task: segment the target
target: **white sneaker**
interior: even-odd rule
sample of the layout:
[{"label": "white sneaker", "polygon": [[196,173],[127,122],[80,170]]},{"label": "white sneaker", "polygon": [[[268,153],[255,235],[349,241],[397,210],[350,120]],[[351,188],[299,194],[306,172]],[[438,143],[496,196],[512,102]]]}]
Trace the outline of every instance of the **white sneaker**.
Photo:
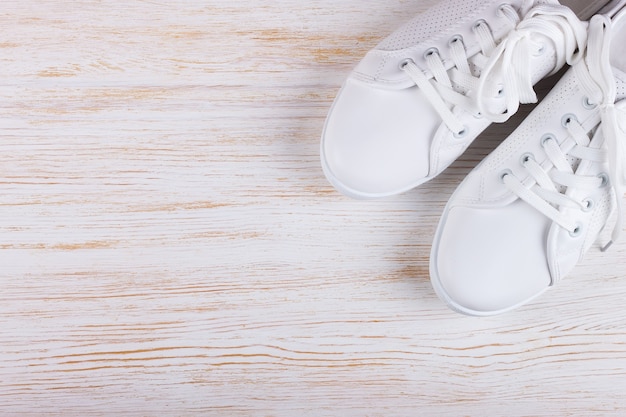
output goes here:
[{"label": "white sneaker", "polygon": [[612,20],[603,15],[594,16],[590,21],[588,43],[584,58],[567,72],[548,95],[511,135],[470,173],[453,194],[443,213],[432,248],[430,270],[432,283],[439,297],[456,311],[470,315],[490,315],[504,312],[526,303],[563,279],[598,238],[613,211],[617,210],[617,221],[613,230],[613,240],[621,230],[622,204],[626,174],[626,57],[623,47],[626,40],[626,8],[622,8]]},{"label": "white sneaker", "polygon": [[[541,79],[557,71],[567,62],[575,62],[586,41],[586,22],[581,22],[570,8],[559,4],[556,0],[498,0],[446,0],[418,16],[386,39],[366,55],[346,81],[335,100],[327,119],[321,141],[322,166],[329,181],[342,193],[357,198],[371,198],[388,196],[406,191],[434,177],[455,160],[480,133],[493,122],[504,122],[517,111],[519,104],[537,101],[532,86]],[[587,9],[605,4],[606,0],[585,1]]]}]

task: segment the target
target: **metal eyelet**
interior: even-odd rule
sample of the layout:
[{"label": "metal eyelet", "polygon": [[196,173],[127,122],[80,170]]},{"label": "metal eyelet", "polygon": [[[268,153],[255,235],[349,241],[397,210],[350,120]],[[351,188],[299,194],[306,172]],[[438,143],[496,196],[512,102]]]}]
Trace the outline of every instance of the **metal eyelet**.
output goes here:
[{"label": "metal eyelet", "polygon": [[478,30],[478,28],[484,25],[487,25],[487,23],[484,19],[480,19],[476,21],[475,22],[472,27],[472,28],[474,31]]},{"label": "metal eyelet", "polygon": [[506,176],[512,175],[512,171],[510,169],[506,169],[502,171],[501,171],[499,175],[499,178],[500,182],[504,183],[504,180]]},{"label": "metal eyelet", "polygon": [[562,126],[566,128],[570,125],[572,121],[574,121],[578,122],[578,121],[577,117],[573,114],[566,114],[562,117],[561,122]]},{"label": "metal eyelet", "polygon": [[512,7],[511,4],[507,3],[503,3],[499,5],[497,11],[496,10],[496,15],[499,17],[506,17],[505,11],[505,8],[509,8]]},{"label": "metal eyelet", "polygon": [[426,59],[431,56],[434,55],[438,55],[439,57],[439,50],[435,47],[431,47],[426,50],[423,55],[424,59]]},{"label": "metal eyelet", "polygon": [[582,234],[583,228],[582,224],[578,223],[577,224],[574,229],[574,230],[569,232],[570,236],[574,238],[579,236]]},{"label": "metal eyelet", "polygon": [[457,35],[452,36],[448,42],[449,45],[455,44],[458,42],[459,42],[463,43],[463,39],[462,35],[457,34]]},{"label": "metal eyelet", "polygon": [[533,154],[531,153],[524,153],[520,158],[520,164],[523,166],[531,160],[535,160],[535,158]]},{"label": "metal eyelet", "polygon": [[584,200],[583,199],[582,204],[583,208],[582,209],[584,212],[588,212],[592,210],[595,205],[595,203],[592,199],[588,198]]},{"label": "metal eyelet", "polygon": [[546,45],[542,43],[539,48],[538,50],[533,53],[533,56],[537,56],[536,57],[540,56],[544,54],[546,50]]},{"label": "metal eyelet", "polygon": [[405,70],[405,67],[410,64],[415,64],[414,60],[411,58],[408,58],[401,60],[398,66],[400,70]]},{"label": "metal eyelet", "polygon": [[455,138],[460,139],[466,137],[469,133],[469,129],[467,126],[463,126],[463,129],[459,132],[455,132],[454,135]]},{"label": "metal eyelet", "polygon": [[602,180],[600,187],[606,187],[609,183],[609,178],[607,174],[605,173],[601,173],[596,176]]},{"label": "metal eyelet", "polygon": [[544,135],[543,135],[540,142],[542,147],[545,147],[547,142],[551,140],[552,140],[556,141],[556,137],[552,134],[548,133]]},{"label": "metal eyelet", "polygon": [[497,92],[495,96],[495,98],[499,98],[503,97],[505,92],[503,84],[498,84],[498,88]]},{"label": "metal eyelet", "polygon": [[584,98],[583,96],[582,104],[584,108],[591,110],[596,108],[598,104],[591,102],[589,97],[585,96]]}]

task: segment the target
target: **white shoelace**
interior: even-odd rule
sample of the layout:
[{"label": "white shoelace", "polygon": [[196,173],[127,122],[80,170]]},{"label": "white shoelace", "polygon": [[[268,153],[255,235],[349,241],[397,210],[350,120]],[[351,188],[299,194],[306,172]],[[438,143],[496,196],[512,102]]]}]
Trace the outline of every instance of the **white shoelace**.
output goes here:
[{"label": "white shoelace", "polygon": [[[572,187],[585,191],[592,191],[600,187],[611,186],[616,194],[617,219],[612,232],[611,241],[601,249],[606,250],[618,238],[622,228],[623,206],[622,201],[626,179],[625,163],[626,151],[623,134],[620,133],[619,119],[626,121],[626,112],[615,107],[616,87],[610,64],[609,56],[611,36],[611,22],[607,17],[597,15],[590,22],[586,59],[578,62],[574,67],[575,74],[590,103],[598,107],[600,128],[595,131],[593,139],[589,138],[588,133],[573,116],[564,115],[563,123],[570,136],[560,144],[551,136],[545,137],[543,141],[544,149],[553,169],[545,169],[529,155],[524,157],[523,163],[527,171],[536,182],[530,189],[513,176],[505,172],[502,176],[503,183],[519,197],[573,235],[580,233],[582,226],[569,216],[563,213],[559,208],[569,207],[585,211],[591,209],[592,200],[577,201],[558,190],[557,185],[567,188]],[[584,161],[599,163],[608,162],[609,171],[606,175],[596,176],[577,175],[568,159],[568,156]],[[599,134],[604,138],[604,148],[589,147],[591,142],[596,140]]]},{"label": "white shoelace", "polygon": [[[448,128],[458,136],[467,135],[467,129],[451,110],[458,105],[476,115],[481,115],[494,122],[504,122],[518,110],[520,103],[529,103],[538,101],[532,83],[531,55],[542,53],[544,46],[531,41],[531,34],[540,33],[553,40],[556,45],[557,55],[556,71],[566,63],[574,64],[584,51],[587,35],[586,24],[580,21],[567,6],[548,4],[538,5],[526,13],[523,21],[518,13],[511,5],[505,4],[500,7],[500,12],[512,21],[515,27],[498,46],[487,23],[479,20],[473,28],[481,48],[481,52],[472,57],[468,57],[461,37],[453,37],[449,43],[451,56],[454,66],[447,71],[437,49],[431,49],[425,55],[425,59],[433,78],[429,78],[412,60],[406,60],[401,67],[411,78],[430,102]],[[503,113],[494,113],[487,110],[487,101],[504,93],[507,110]],[[502,79],[502,85],[493,85],[493,79]],[[479,76],[472,74],[471,66],[476,67]]]}]

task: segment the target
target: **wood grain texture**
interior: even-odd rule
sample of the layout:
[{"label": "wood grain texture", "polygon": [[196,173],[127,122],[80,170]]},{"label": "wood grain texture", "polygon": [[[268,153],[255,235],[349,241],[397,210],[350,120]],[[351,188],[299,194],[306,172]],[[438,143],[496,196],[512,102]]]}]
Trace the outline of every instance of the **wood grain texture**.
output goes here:
[{"label": "wood grain texture", "polygon": [[414,191],[382,201],[353,201],[334,192],[319,167],[319,138],[326,113],[345,76],[364,53],[395,28],[434,2],[428,1],[186,1],[3,1],[0,7],[0,407],[2,416],[335,416],[509,416],[624,415],[626,372],[626,241],[604,254],[593,248],[572,275],[533,304],[496,318],[469,318],[450,312],[436,297],[427,278],[431,238],[446,200],[464,175],[501,140],[512,125],[490,129],[444,175]]}]

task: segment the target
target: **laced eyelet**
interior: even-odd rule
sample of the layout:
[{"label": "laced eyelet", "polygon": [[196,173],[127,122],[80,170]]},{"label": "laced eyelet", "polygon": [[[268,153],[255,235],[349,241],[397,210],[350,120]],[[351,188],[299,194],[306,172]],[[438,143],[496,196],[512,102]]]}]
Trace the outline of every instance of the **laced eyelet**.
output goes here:
[{"label": "laced eyelet", "polygon": [[455,44],[459,42],[463,43],[463,39],[462,35],[457,34],[457,35],[452,36],[448,42],[449,45],[451,45]]},{"label": "laced eyelet", "polygon": [[552,140],[556,141],[556,137],[552,134],[548,133],[548,134],[543,135],[540,142],[542,147],[545,147],[548,141]]},{"label": "laced eyelet", "polygon": [[577,224],[573,230],[569,232],[570,236],[574,238],[579,236],[582,234],[583,228],[582,224],[578,223]]},{"label": "laced eyelet", "polygon": [[597,106],[597,104],[592,102],[591,102],[589,97],[585,96],[582,101],[582,104],[584,108],[591,110],[591,109],[595,109]]},{"label": "laced eyelet", "polygon": [[512,175],[512,171],[510,169],[506,169],[502,171],[501,171],[499,175],[499,178],[500,182],[504,183],[504,180],[506,176]]},{"label": "laced eyelet", "polygon": [[539,48],[538,50],[533,53],[533,56],[537,56],[536,57],[540,56],[544,54],[546,49],[546,45],[542,43]]},{"label": "laced eyelet", "polygon": [[562,126],[566,128],[570,125],[572,121],[576,121],[577,122],[578,120],[576,116],[572,114],[566,114],[562,117],[561,122]]},{"label": "laced eyelet", "polygon": [[596,176],[602,180],[600,187],[606,187],[609,183],[609,178],[607,174],[605,173],[601,173]]},{"label": "laced eyelet", "polygon": [[408,58],[401,60],[398,66],[400,70],[405,70],[406,66],[410,64],[415,64],[414,60],[411,58]]},{"label": "laced eyelet", "polygon": [[439,50],[435,47],[430,47],[432,48],[428,48],[424,53],[423,56],[425,59],[433,55],[438,55],[439,57]]},{"label": "laced eyelet", "polygon": [[476,21],[475,21],[472,27],[472,30],[476,31],[477,30],[482,26],[488,25],[487,24],[487,23],[484,19],[480,19]]},{"label": "laced eyelet", "polygon": [[460,139],[466,137],[469,133],[469,129],[467,126],[463,126],[463,128],[461,131],[457,132],[454,133],[454,137],[458,139]]},{"label": "laced eyelet", "polygon": [[595,204],[595,203],[592,199],[588,198],[582,201],[582,209],[584,212],[588,212],[592,210]]},{"label": "laced eyelet", "polygon": [[504,85],[500,84],[498,84],[498,89],[495,97],[498,98],[500,98],[504,96]]},{"label": "laced eyelet", "polygon": [[506,17],[506,14],[505,9],[508,8],[512,7],[511,4],[507,3],[503,3],[499,5],[497,9],[496,14],[499,17]]},{"label": "laced eyelet", "polygon": [[535,159],[533,154],[531,153],[524,153],[520,158],[520,164],[523,166],[531,160],[533,160]]}]

